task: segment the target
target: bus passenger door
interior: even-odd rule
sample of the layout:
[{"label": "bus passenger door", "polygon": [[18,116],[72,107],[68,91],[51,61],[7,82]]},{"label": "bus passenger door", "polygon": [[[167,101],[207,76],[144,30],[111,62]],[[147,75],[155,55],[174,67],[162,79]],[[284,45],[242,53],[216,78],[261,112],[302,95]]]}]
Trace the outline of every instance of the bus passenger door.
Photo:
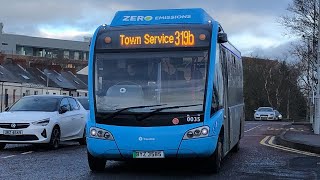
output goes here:
[{"label": "bus passenger door", "polygon": [[220,44],[220,56],[222,65],[223,81],[223,87],[224,91],[223,96],[224,114],[224,136],[223,149],[225,155],[230,149],[230,124],[228,100],[228,57],[227,52]]}]

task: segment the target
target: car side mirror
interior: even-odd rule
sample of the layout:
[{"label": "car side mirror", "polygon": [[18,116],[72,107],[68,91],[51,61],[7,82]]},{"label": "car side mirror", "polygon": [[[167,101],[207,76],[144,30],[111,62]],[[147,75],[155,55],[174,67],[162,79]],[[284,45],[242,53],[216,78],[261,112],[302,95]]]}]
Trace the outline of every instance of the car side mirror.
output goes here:
[{"label": "car side mirror", "polygon": [[59,113],[62,114],[67,112],[68,110],[67,106],[61,106],[59,110]]},{"label": "car side mirror", "polygon": [[9,109],[9,107],[7,107],[3,110],[6,111],[10,110]]},{"label": "car side mirror", "polygon": [[218,43],[224,43],[228,42],[228,38],[226,33],[218,33]]}]

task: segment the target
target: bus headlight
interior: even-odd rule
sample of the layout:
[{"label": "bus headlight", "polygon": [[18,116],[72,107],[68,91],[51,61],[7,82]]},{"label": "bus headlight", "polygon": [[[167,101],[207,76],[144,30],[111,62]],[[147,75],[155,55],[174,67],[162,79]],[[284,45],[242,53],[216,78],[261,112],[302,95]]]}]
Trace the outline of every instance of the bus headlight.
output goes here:
[{"label": "bus headlight", "polygon": [[209,133],[209,127],[207,126],[202,126],[204,127],[199,127],[194,129],[188,130],[185,134],[183,138],[184,140],[191,139],[199,138],[203,137],[207,137]]},{"label": "bus headlight", "polygon": [[90,129],[90,137],[96,138],[100,139],[111,140],[113,141],[114,139],[112,135],[109,131],[94,127],[93,127],[91,128]]}]

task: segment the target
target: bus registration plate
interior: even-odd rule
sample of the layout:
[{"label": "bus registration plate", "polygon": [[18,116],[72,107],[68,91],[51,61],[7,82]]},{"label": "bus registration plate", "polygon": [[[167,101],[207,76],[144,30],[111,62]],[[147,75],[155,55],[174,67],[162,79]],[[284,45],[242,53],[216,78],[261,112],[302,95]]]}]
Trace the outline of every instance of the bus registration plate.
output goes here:
[{"label": "bus registration plate", "polygon": [[162,151],[137,151],[133,152],[133,158],[164,158],[164,152]]}]

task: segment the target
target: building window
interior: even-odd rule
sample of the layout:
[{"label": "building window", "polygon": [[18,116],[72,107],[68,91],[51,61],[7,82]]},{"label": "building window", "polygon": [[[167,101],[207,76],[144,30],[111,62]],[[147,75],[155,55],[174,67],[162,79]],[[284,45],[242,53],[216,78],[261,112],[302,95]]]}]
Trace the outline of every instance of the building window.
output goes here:
[{"label": "building window", "polygon": [[46,92],[47,96],[49,93],[50,92]]},{"label": "building window", "polygon": [[62,78],[61,80],[58,76],[56,79],[60,82],[62,82]]},{"label": "building window", "polygon": [[53,95],[56,95],[56,93],[53,93]]},{"label": "building window", "polygon": [[70,56],[69,51],[64,51],[64,57],[65,59],[69,59]]},{"label": "building window", "polygon": [[66,95],[66,93],[63,93],[63,95]]},{"label": "building window", "polygon": [[8,89],[5,89],[5,93],[4,106],[7,107],[8,107],[8,102],[9,98],[8,93]]},{"label": "building window", "polygon": [[74,52],[74,58],[75,60],[79,60],[79,56],[80,56],[79,52]]},{"label": "building window", "polygon": [[30,90],[26,90],[26,94],[27,96],[30,95]]},{"label": "building window", "polygon": [[16,97],[16,89],[14,89],[13,92],[13,103],[15,103]]},{"label": "building window", "polygon": [[87,60],[87,53],[85,51],[83,54],[83,60]]},{"label": "building window", "polygon": [[85,97],[87,97],[87,93],[85,93]]},{"label": "building window", "polygon": [[80,95],[79,91],[78,93],[77,91],[77,97],[81,96]]},{"label": "building window", "polygon": [[34,95],[38,95],[38,91],[34,91]]}]

